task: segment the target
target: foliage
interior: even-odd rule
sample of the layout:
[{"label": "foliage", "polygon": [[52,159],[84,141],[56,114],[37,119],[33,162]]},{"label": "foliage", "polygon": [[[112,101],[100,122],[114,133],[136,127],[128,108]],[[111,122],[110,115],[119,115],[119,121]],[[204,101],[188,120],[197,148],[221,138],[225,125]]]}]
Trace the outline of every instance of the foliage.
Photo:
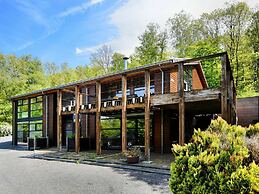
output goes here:
[{"label": "foliage", "polygon": [[141,155],[141,151],[140,148],[134,147],[132,148],[131,148],[123,153],[124,156],[129,157],[139,157]]},{"label": "foliage", "polygon": [[152,23],[147,26],[147,28],[144,33],[140,36],[139,35],[140,46],[136,47],[136,52],[135,56],[139,63],[139,64],[143,65],[153,63],[159,61],[160,61],[165,58],[165,56],[167,45],[167,34],[164,30],[160,32],[160,29],[158,25]]},{"label": "foliage", "polygon": [[11,135],[12,131],[12,128],[10,124],[8,123],[1,123],[0,126],[0,137]]},{"label": "foliage", "polygon": [[172,150],[176,160],[171,165],[171,173],[170,186],[172,193],[246,193],[259,192],[259,168],[255,161],[247,162],[250,155],[249,150],[246,145],[244,139],[248,130],[240,126],[228,125],[223,119],[219,118],[217,120],[213,120],[206,131],[196,130],[195,131],[193,136],[191,142],[183,146],[178,145],[174,145]]},{"label": "foliage", "polygon": [[[171,55],[178,57],[197,57],[227,50],[230,57],[235,81],[237,85],[237,93],[239,97],[255,96],[259,94],[259,55],[258,40],[259,26],[258,28],[259,13],[258,9],[253,9],[243,2],[228,4],[223,8],[204,13],[198,18],[194,18],[187,13],[183,12],[178,13],[169,18],[167,24],[167,28],[162,28],[157,24],[152,23],[148,24],[144,32],[139,37],[139,45],[135,48],[135,52],[130,56],[130,62],[127,66],[130,68],[155,62],[162,60],[169,59]],[[0,54],[0,123],[5,122],[11,123],[11,113],[12,107],[9,98],[18,94],[30,92],[34,90],[55,86],[112,72],[123,70],[123,54],[113,51],[109,45],[104,45],[91,54],[90,64],[83,64],[79,65],[75,68],[71,68],[65,63],[58,65],[51,63],[44,64],[36,58],[29,55],[18,57],[11,55],[6,55]],[[201,63],[210,88],[218,87],[220,83],[220,60],[208,60]]]},{"label": "foliage", "polygon": [[74,139],[75,138],[75,134],[74,133],[70,133],[72,134],[67,135],[68,139]]}]

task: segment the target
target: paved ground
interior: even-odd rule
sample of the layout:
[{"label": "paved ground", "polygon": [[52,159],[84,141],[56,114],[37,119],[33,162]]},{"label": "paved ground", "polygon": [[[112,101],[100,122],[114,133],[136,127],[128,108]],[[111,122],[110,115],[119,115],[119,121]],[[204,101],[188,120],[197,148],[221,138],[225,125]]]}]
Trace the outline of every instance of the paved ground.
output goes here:
[{"label": "paved ground", "polygon": [[62,193],[74,193],[101,194],[112,193],[116,194],[123,193],[142,194],[146,193],[150,194],[155,193],[169,193],[168,182],[169,176],[165,175],[160,175],[122,169],[115,169],[107,167],[94,166],[83,164],[78,164],[32,159],[28,158],[33,152],[24,150],[20,148],[16,150],[10,149],[10,137],[6,138],[0,138],[0,193],[8,194],[17,193],[34,193],[32,194],[41,193],[55,194]]}]

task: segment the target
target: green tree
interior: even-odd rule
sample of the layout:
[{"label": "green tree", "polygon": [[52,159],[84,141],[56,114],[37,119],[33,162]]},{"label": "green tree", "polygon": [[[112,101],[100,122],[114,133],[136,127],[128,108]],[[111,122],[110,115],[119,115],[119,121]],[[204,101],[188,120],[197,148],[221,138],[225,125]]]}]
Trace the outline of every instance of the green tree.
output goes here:
[{"label": "green tree", "polygon": [[120,53],[115,52],[112,56],[112,71],[119,71],[124,69],[124,64],[123,57],[125,56]]},{"label": "green tree", "polygon": [[160,27],[156,24],[152,23],[147,26],[147,27],[145,31],[142,35],[139,36],[140,46],[136,47],[134,56],[135,60],[137,60],[140,65],[143,65],[153,63],[162,60],[166,58],[167,40],[167,33],[164,31],[160,31]]}]

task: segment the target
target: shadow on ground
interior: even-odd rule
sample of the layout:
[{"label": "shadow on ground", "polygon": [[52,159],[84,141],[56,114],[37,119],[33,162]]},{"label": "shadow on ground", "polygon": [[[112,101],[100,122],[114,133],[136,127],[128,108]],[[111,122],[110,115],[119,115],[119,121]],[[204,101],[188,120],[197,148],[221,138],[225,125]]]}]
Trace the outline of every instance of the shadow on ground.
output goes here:
[{"label": "shadow on ground", "polygon": [[131,180],[136,181],[142,181],[152,186],[153,190],[153,191],[157,191],[161,193],[170,193],[169,185],[168,187],[170,177],[169,175],[165,175],[153,173],[149,173],[138,171],[131,170],[127,169],[116,169],[118,168],[112,170],[120,174],[122,174],[128,176]]},{"label": "shadow on ground", "polygon": [[0,140],[0,150],[2,149],[17,150],[27,150],[27,146],[26,145],[22,145],[12,146],[12,144],[11,137],[1,137]]}]

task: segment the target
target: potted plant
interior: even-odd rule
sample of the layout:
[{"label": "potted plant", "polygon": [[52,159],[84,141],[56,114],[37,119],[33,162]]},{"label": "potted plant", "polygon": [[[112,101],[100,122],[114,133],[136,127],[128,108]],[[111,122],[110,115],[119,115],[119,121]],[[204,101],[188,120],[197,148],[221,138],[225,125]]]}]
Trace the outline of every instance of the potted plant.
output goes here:
[{"label": "potted plant", "polygon": [[135,147],[134,148],[130,148],[130,149],[124,152],[124,156],[125,155],[127,159],[127,163],[130,164],[135,164],[139,162],[139,158],[141,154],[141,152],[139,148]]},{"label": "potted plant", "polygon": [[74,134],[70,133],[72,134],[67,135],[67,141],[66,145],[67,147],[67,151],[74,151],[75,149],[75,134]]}]

